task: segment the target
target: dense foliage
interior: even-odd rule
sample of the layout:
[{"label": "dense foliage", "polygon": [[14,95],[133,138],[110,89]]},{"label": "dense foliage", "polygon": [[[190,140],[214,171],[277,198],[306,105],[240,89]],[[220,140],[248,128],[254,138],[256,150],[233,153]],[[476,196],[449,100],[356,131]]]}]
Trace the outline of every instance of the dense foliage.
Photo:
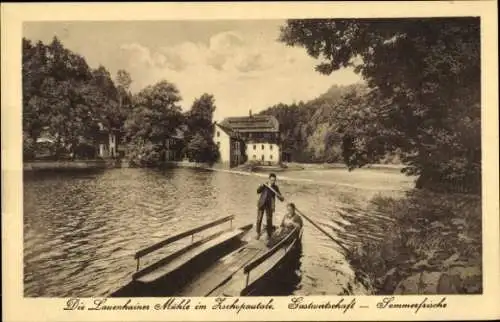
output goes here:
[{"label": "dense foliage", "polygon": [[181,106],[178,104],[181,99],[179,92],[176,86],[166,81],[161,81],[156,84],[148,86],[133,97],[133,109],[126,121],[125,128],[127,142],[134,147],[130,152],[132,159],[140,159],[151,166],[162,161],[163,155],[166,148],[167,141],[176,131],[182,121]]},{"label": "dense foliage", "polygon": [[[315,19],[305,20],[289,20],[281,30],[280,40],[288,45],[304,47],[309,55],[322,61],[315,67],[318,72],[327,74],[344,67],[352,67],[363,76],[367,83],[367,89],[360,91],[354,91],[345,95],[336,109],[330,124],[336,124],[337,134],[326,139],[342,140],[342,151],[344,162],[351,168],[378,162],[389,153],[398,153],[406,166],[405,172],[419,176],[417,186],[445,190],[458,188],[462,191],[480,192],[481,164],[480,111],[480,27],[478,18],[432,18],[426,19],[348,20]],[[307,108],[293,113],[311,114]],[[304,127],[299,127],[293,131],[305,131]]]},{"label": "dense foliage", "polygon": [[115,86],[108,71],[101,66],[94,70],[89,67],[84,58],[66,49],[56,37],[47,46],[41,42],[34,44],[29,40],[23,38],[22,63],[23,104],[23,120],[24,156],[28,159],[34,157],[38,145],[37,140],[44,136],[50,138],[54,141],[50,146],[51,154],[57,158],[67,154],[76,157],[85,155],[91,157],[95,156],[95,147],[99,137],[99,124],[106,128],[120,128],[125,118],[125,114],[119,103],[119,91]]},{"label": "dense foliage", "polygon": [[[325,93],[310,101],[290,104],[277,104],[259,113],[276,116],[280,124],[282,148],[290,157],[292,161],[307,163],[326,162],[330,163],[343,162],[344,158],[343,142],[346,133],[345,128],[345,123],[352,114],[353,110],[346,107],[346,98],[360,96],[367,87],[361,83],[348,86],[342,86],[334,85]],[[387,152],[387,156],[376,162],[387,163],[400,163],[395,153]]]},{"label": "dense foliage", "polygon": [[186,113],[187,127],[186,137],[185,138],[188,143],[185,150],[192,160],[198,162],[207,162],[211,163],[217,161],[219,157],[219,153],[218,148],[213,140],[213,129],[214,131],[213,114],[216,109],[214,96],[212,95],[205,93],[200,97],[195,99],[190,110]]},{"label": "dense foliage", "polygon": [[450,294],[454,293],[467,294],[480,294],[482,290],[482,252],[481,197],[476,195],[432,193],[427,191],[413,190],[401,199],[379,196],[372,199],[367,210],[371,214],[361,218],[358,214],[343,215],[343,219],[356,224],[344,227],[350,236],[360,235],[360,231],[365,232],[367,237],[356,244],[347,255],[347,259],[356,270],[356,277],[376,294],[417,294],[417,283],[423,274],[435,276],[424,284],[426,294]]},{"label": "dense foliage", "polygon": [[[175,149],[177,155],[187,151],[195,161],[210,162],[217,160],[218,151],[212,139],[212,119],[215,108],[213,95],[204,94],[193,103],[192,109],[183,115],[179,103],[182,99],[176,85],[164,80],[146,87],[133,96],[130,91],[132,77],[126,70],[119,70],[114,81],[108,71],[102,65],[95,69],[90,68],[83,57],[66,49],[55,36],[51,43],[46,45],[41,42],[34,44],[29,39],[23,39],[22,79],[23,83],[23,147],[25,160],[32,160],[43,154],[55,159],[59,159],[70,156],[74,158],[96,158],[98,144],[107,142],[107,132],[113,130],[118,136],[118,143],[127,146],[127,157],[138,165],[155,166],[166,160],[166,149]],[[171,145],[171,137],[176,137],[176,143]],[[183,131],[183,126],[187,127],[187,132]]]}]

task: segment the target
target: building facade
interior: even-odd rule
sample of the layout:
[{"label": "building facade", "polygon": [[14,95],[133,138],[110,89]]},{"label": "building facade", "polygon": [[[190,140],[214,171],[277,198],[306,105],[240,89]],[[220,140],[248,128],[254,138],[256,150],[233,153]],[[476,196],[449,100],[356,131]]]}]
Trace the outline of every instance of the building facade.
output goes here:
[{"label": "building facade", "polygon": [[219,162],[230,166],[236,166],[245,162],[244,155],[245,142],[240,139],[239,135],[230,129],[222,125],[216,123],[214,127],[214,141],[218,148],[220,156],[219,158]]},{"label": "building facade", "polygon": [[275,117],[266,115],[252,115],[250,111],[249,117],[232,117],[224,119],[220,124],[215,123],[214,140],[219,147],[220,157],[220,162],[234,166],[247,162],[253,162],[266,165],[272,165],[280,163],[280,138],[279,123]]},{"label": "building facade", "polygon": [[100,122],[98,123],[99,129],[99,133],[97,141],[97,153],[99,157],[104,158],[112,158],[123,157],[124,152],[123,149],[119,149],[119,141],[123,134],[118,129],[114,128],[109,129],[104,127],[104,125]]},{"label": "building facade", "polygon": [[249,158],[249,160],[266,164],[267,163],[275,164],[280,162],[280,150],[279,145],[275,143],[259,142],[261,143],[254,142],[247,144],[246,150],[246,154]]},{"label": "building facade", "polygon": [[104,158],[115,158],[117,155],[117,137],[116,133],[111,132],[107,132],[106,135],[103,140],[100,141],[98,145],[98,153],[99,157]]},{"label": "building facade", "polygon": [[184,138],[184,134],[187,129],[184,125],[175,130],[175,133],[167,139],[166,139],[164,144],[165,148],[163,158],[162,156],[162,161],[181,161],[184,157],[182,153],[185,146]]}]

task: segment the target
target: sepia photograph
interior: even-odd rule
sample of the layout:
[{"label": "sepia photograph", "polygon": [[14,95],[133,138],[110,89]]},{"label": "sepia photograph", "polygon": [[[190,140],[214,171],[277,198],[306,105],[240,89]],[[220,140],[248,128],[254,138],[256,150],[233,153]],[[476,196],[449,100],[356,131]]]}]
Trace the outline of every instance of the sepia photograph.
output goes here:
[{"label": "sepia photograph", "polygon": [[23,89],[24,293],[26,297],[109,296],[184,296],[408,294],[480,294],[482,290],[481,213],[481,141],[480,20],[476,17],[409,19],[311,19],[228,21],[31,22],[23,23],[22,74]]},{"label": "sepia photograph", "polygon": [[[437,3],[425,7],[375,4],[340,6],[271,3],[222,5],[208,4],[127,4],[102,7],[81,4],[67,5],[61,14],[37,6],[2,9],[2,88],[2,160],[2,199],[10,202],[2,212],[3,279],[10,283],[3,290],[11,321],[196,320],[368,320],[444,319],[448,317],[498,317],[497,301],[499,285],[498,200],[498,74],[493,26],[498,22],[486,13],[487,4]],[[38,314],[29,316],[25,307]]]}]

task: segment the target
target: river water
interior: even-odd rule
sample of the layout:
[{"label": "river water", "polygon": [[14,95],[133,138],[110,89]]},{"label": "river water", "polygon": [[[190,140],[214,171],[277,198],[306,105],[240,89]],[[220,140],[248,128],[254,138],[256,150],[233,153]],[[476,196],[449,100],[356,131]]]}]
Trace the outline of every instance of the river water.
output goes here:
[{"label": "river water", "polygon": [[[124,168],[87,173],[43,174],[24,176],[24,291],[26,297],[86,297],[105,296],[130,281],[136,263],[132,255],[139,249],[152,244],[166,237],[228,215],[235,215],[237,225],[253,223],[256,216],[257,186],[265,180],[265,175],[241,175],[232,173],[180,168],[165,170],[135,169]],[[376,195],[398,195],[411,186],[411,180],[394,171],[368,170],[357,170],[351,173],[341,169],[288,172],[278,176],[278,184],[286,199],[295,203],[299,210],[306,214],[348,247],[382,232],[371,232],[361,219],[379,215],[366,210],[368,201]],[[337,245],[306,222],[303,237],[302,255],[290,293],[304,295],[318,295],[363,294],[369,291],[354,281],[354,273]],[[285,210],[285,204],[278,202],[274,222],[278,223]],[[350,225],[359,225],[357,229],[344,230]]]}]

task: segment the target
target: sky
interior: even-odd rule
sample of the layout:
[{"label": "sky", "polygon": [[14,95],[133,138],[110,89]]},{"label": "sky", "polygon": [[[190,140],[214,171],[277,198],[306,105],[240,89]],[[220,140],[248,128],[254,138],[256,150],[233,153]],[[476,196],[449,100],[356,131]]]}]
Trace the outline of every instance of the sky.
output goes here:
[{"label": "sky", "polygon": [[216,108],[214,119],[219,121],[225,117],[248,115],[250,109],[254,114],[277,103],[290,103],[310,100],[323,93],[334,84],[343,85],[355,83],[362,79],[350,69],[343,69],[326,76],[315,71],[314,66],[319,62],[308,56],[304,48],[287,46],[277,41],[280,26],[284,25],[286,21],[276,20],[169,21],[37,22],[23,23],[23,36],[34,41],[40,40],[47,44],[56,35],[65,47],[83,56],[92,69],[104,65],[114,77],[119,69],[125,69],[130,73],[133,81],[131,91],[136,92],[161,80],[167,80],[177,85],[183,99],[180,103],[184,111],[189,109],[194,99],[205,93],[214,94]]}]

